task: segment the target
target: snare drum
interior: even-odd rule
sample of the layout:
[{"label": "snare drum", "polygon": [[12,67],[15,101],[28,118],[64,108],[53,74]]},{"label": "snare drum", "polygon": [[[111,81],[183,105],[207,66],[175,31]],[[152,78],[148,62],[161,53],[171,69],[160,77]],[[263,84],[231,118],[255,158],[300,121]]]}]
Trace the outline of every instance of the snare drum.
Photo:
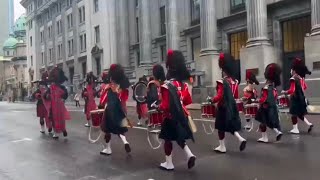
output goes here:
[{"label": "snare drum", "polygon": [[210,103],[206,102],[208,103],[202,103],[201,106],[202,117],[216,117],[216,109],[214,105],[215,104]]},{"label": "snare drum", "polygon": [[157,110],[150,110],[149,112],[148,110],[149,118],[149,126],[161,126],[162,122],[163,124],[164,119],[163,112],[161,112]]},{"label": "snare drum", "polygon": [[280,95],[282,96],[278,96],[279,106],[283,108],[289,107],[289,96],[287,95]]},{"label": "snare drum", "polygon": [[245,112],[245,116],[248,116],[255,117],[257,113],[259,108],[259,104],[253,103],[251,104],[249,104],[244,106]]},{"label": "snare drum", "polygon": [[99,109],[99,110],[90,111],[92,123],[92,127],[100,127],[101,124],[104,111],[103,109]]},{"label": "snare drum", "polygon": [[242,100],[240,99],[236,99],[237,108],[239,112],[243,112],[244,108],[244,104]]}]

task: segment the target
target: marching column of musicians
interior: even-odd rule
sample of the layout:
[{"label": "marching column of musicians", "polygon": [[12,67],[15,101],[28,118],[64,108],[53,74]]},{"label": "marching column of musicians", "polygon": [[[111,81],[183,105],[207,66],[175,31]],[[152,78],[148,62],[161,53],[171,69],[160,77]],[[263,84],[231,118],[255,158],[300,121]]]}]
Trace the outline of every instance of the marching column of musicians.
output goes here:
[{"label": "marching column of musicians", "polygon": [[[220,153],[226,153],[225,133],[231,133],[239,142],[239,151],[245,150],[247,142],[240,134],[242,127],[239,111],[245,113],[245,129],[249,131],[253,128],[253,120],[258,121],[261,135],[257,142],[268,143],[267,127],[276,134],[276,141],[280,141],[282,136],[281,127],[278,114],[279,113],[277,87],[282,84],[280,79],[281,71],[280,66],[274,63],[268,65],[265,70],[264,75],[266,82],[259,99],[256,87],[259,83],[253,71],[247,71],[245,79],[248,85],[243,89],[243,96],[240,102],[238,92],[240,79],[234,71],[236,67],[234,58],[230,54],[221,53],[218,62],[223,77],[216,82],[216,95],[207,99],[209,103],[216,104],[215,127],[218,132],[219,146],[213,149]],[[172,151],[174,140],[186,155],[187,168],[191,169],[195,165],[196,157],[192,152],[187,144],[187,140],[195,141],[193,134],[196,130],[189,111],[185,107],[193,102],[187,84],[191,77],[185,63],[185,59],[181,51],[168,50],[166,63],[167,75],[161,65],[154,65],[152,70],[153,76],[148,80],[145,75],[139,79],[139,83],[144,83],[146,87],[145,101],[138,100],[139,96],[134,94],[133,99],[137,102],[138,126],[142,125],[141,120],[145,120],[148,125],[152,124],[148,120],[148,112],[154,111],[161,112],[161,130],[158,137],[164,141],[165,162],[160,164],[160,169],[169,171],[174,170]],[[87,122],[85,127],[97,126],[96,119],[92,116],[97,113],[99,117],[101,132],[103,139],[103,148],[100,154],[105,155],[111,155],[111,135],[117,135],[122,142],[127,153],[132,151],[125,135],[132,123],[127,117],[127,109],[126,105],[129,95],[130,83],[123,68],[118,64],[112,64],[109,69],[103,72],[101,76],[102,81],[98,82],[92,71],[86,75],[85,84],[82,95],[85,101],[84,111]],[[69,96],[63,83],[67,80],[62,69],[55,67],[49,72],[42,73],[41,80],[35,82],[38,88],[32,95],[37,101],[37,116],[40,120],[41,133],[45,133],[45,128],[53,138],[58,139],[60,134],[67,137],[66,121],[71,119],[64,102]],[[293,63],[291,69],[290,88],[281,93],[290,98],[289,108],[293,126],[291,133],[298,134],[298,118],[307,124],[309,134],[312,130],[313,126],[306,118],[308,103],[304,94],[307,87],[304,76],[311,74],[302,59],[296,58]],[[98,107],[95,101],[95,96],[100,98]],[[238,105],[244,102],[245,111]],[[100,83],[100,90],[96,91],[96,84]],[[131,86],[135,90],[138,85]],[[253,111],[248,112],[252,107]]]}]

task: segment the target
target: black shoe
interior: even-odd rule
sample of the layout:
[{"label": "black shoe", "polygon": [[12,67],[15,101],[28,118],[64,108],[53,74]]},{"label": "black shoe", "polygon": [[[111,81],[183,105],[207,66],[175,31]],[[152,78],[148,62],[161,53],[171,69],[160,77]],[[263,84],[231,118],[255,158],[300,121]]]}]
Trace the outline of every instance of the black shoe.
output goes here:
[{"label": "black shoe", "polygon": [[314,125],[310,125],[308,131],[308,133],[311,133],[312,129],[313,129]]},{"label": "black shoe", "polygon": [[276,141],[280,141],[283,135],[282,132],[280,135],[279,133],[276,137]]},{"label": "black shoe", "polygon": [[195,162],[196,158],[197,157],[193,156],[189,158],[188,163],[188,169],[190,169],[194,167],[195,166]]},{"label": "black shoe", "polygon": [[129,144],[125,144],[125,151],[128,153],[132,152],[131,151],[130,145]]},{"label": "black shoe", "polygon": [[63,136],[66,137],[68,136],[68,134],[66,130],[64,131],[63,132]]},{"label": "black shoe", "polygon": [[49,128],[48,131],[50,133],[52,133],[52,128]]},{"label": "black shoe", "polygon": [[242,141],[239,148],[241,152],[244,151],[246,147],[246,143],[248,143],[246,141]]}]

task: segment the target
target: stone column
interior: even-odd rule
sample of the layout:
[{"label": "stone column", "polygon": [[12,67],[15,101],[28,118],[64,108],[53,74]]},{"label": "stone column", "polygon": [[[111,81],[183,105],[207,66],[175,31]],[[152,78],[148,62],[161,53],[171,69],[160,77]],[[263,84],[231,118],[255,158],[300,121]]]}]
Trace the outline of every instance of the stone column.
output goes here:
[{"label": "stone column", "polygon": [[311,36],[318,35],[320,34],[320,0],[311,0],[311,20],[312,18],[311,22],[312,28],[311,32]]},{"label": "stone column", "polygon": [[140,65],[143,66],[147,66],[151,64],[152,62],[152,56],[151,51],[152,46],[151,31],[150,9],[150,0],[141,0],[139,1],[140,9],[140,26],[141,24],[140,33],[141,36],[140,41],[140,46],[141,58]]},{"label": "stone column", "polygon": [[109,38],[110,56],[110,60],[111,64],[118,63],[117,60],[117,38],[116,21],[116,0],[108,0],[107,6],[108,8],[108,15],[110,16],[106,18],[109,18]]},{"label": "stone column", "polygon": [[180,40],[180,35],[178,21],[177,2],[177,0],[167,0],[166,6],[167,10],[167,49],[179,50],[180,48],[180,44],[179,46]]},{"label": "stone column", "polygon": [[201,16],[200,14],[201,28],[201,45],[200,60],[196,62],[196,69],[206,72],[203,81],[205,86],[214,86],[216,85],[215,81],[221,78],[221,70],[219,69],[218,62],[219,54],[217,49],[216,40],[217,29],[216,6],[216,0],[201,0],[200,8]]},{"label": "stone column", "polygon": [[118,54],[117,52],[118,58],[118,62],[124,67],[129,67],[130,63],[129,62],[129,40],[128,13],[128,0],[119,0],[117,1],[118,5],[118,10],[117,14],[118,18],[118,24],[117,22],[118,28],[118,33],[119,31],[118,38],[119,38],[118,45]]},{"label": "stone column", "polygon": [[271,44],[268,41],[267,24],[267,9],[266,0],[248,0],[246,1],[247,15],[247,20],[248,38],[247,47],[255,46],[263,44],[267,44],[267,45]]}]

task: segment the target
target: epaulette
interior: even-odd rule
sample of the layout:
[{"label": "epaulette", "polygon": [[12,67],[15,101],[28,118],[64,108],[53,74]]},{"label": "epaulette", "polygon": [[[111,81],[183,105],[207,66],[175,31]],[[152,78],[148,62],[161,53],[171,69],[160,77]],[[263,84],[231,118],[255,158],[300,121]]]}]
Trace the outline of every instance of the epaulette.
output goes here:
[{"label": "epaulette", "polygon": [[219,79],[221,80],[217,80],[216,82],[222,84],[223,84],[223,79]]}]

